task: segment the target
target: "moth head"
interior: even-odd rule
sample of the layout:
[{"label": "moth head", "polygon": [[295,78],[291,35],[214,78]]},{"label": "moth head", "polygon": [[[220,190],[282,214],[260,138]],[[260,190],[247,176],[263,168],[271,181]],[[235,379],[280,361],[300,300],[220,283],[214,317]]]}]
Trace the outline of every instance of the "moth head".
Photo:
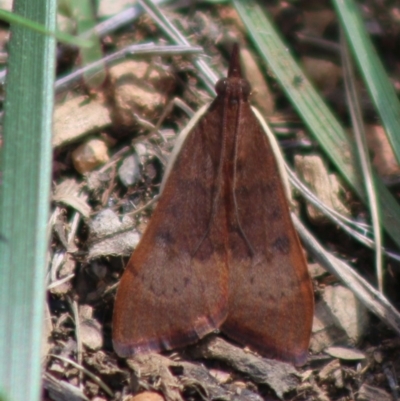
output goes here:
[{"label": "moth head", "polygon": [[246,79],[239,77],[229,77],[227,78],[223,78],[218,81],[215,87],[218,96],[223,97],[227,96],[230,102],[235,103],[240,100],[246,102],[248,101],[249,96],[251,92],[251,88],[249,83]]}]

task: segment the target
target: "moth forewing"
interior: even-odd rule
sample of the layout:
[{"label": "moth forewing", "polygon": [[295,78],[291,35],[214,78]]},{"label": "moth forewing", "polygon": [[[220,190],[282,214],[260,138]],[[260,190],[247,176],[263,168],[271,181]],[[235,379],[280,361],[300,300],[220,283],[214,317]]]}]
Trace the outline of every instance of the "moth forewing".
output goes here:
[{"label": "moth forewing", "polygon": [[284,158],[275,136],[272,131],[268,124],[263,117],[259,111],[253,106],[250,107],[261,125],[269,141],[273,151],[278,167],[280,176],[284,186],[285,192],[290,205],[292,201],[292,195],[288,175],[286,170]]},{"label": "moth forewing", "polygon": [[201,118],[205,115],[211,103],[207,103],[200,108],[192,117],[184,129],[179,133],[177,137],[172,151],[168,161],[167,167],[164,173],[163,179],[161,184],[160,195],[163,191],[167,180],[178,156],[182,148],[182,147],[188,136]]}]

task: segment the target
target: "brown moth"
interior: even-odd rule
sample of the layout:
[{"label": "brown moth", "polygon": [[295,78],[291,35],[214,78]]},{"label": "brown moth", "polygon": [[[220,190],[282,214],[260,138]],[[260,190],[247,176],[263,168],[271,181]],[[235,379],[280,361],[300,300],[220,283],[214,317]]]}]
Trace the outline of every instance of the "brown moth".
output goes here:
[{"label": "brown moth", "polygon": [[113,321],[113,345],[118,355],[127,357],[137,353],[167,350],[193,343],[218,328],[229,337],[265,356],[301,365],[306,362],[314,310],[313,291],[306,263],[297,234],[293,226],[278,167],[268,138],[259,119],[249,104],[250,85],[241,75],[238,45],[232,52],[228,76],[216,84],[217,96],[191,127],[173,158],[160,200],[141,240],[131,257],[121,280],[116,297]]}]

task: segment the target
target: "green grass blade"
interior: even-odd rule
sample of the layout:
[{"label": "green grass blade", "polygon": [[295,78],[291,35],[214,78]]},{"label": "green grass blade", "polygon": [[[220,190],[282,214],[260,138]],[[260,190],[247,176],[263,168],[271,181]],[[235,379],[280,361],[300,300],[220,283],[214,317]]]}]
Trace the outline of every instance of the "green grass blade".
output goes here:
[{"label": "green grass blade", "polygon": [[17,13],[4,10],[0,10],[0,20],[7,22],[11,24],[18,24],[40,33],[54,37],[61,42],[62,42],[78,46],[83,48],[87,48],[92,46],[92,44],[89,40],[76,37],[59,31],[46,29],[45,26],[22,16]]},{"label": "green grass blade", "polygon": [[382,241],[381,230],[378,195],[375,186],[373,171],[367,143],[362,111],[358,94],[353,64],[348,45],[344,35],[343,30],[341,30],[341,58],[342,62],[346,96],[352,123],[354,137],[358,154],[358,159],[363,172],[364,184],[367,196],[375,243],[375,265],[378,287],[379,291],[383,292],[383,271],[382,248]]},{"label": "green grass blade", "polygon": [[337,11],[351,48],[371,97],[380,116],[384,127],[398,162],[400,162],[400,103],[394,89],[374,48],[366,31],[364,22],[361,17],[358,6],[353,0],[340,1],[334,0],[333,3]]},{"label": "green grass blade", "polygon": [[[93,33],[93,29],[96,23],[93,12],[92,3],[90,0],[70,0],[71,7],[76,20],[77,30],[78,34],[83,34],[86,32],[92,32],[90,38],[93,44],[90,48],[81,50],[82,63],[84,66],[97,61],[102,60],[103,55],[100,40],[97,35]],[[91,87],[94,88],[100,87],[106,78],[106,72],[104,67],[94,75],[84,74],[86,84]]]},{"label": "green grass blade", "polygon": [[[7,78],[3,138],[3,146],[0,151],[0,169],[2,176],[0,191],[0,233],[3,238],[0,243],[0,393],[9,401],[35,401],[40,399],[41,351],[44,303],[45,295],[45,276],[47,245],[47,227],[50,192],[52,151],[51,145],[55,48],[55,39],[18,24],[12,24]],[[22,16],[45,26],[47,30],[54,30],[56,18],[56,0],[15,0],[14,7],[17,13]]]},{"label": "green grass blade", "polygon": [[[261,7],[254,0],[232,0],[257,48],[276,76],[294,106],[302,117],[312,134],[319,143],[336,168],[365,203],[366,197],[359,172],[356,168],[353,146],[344,130],[325,103],[309,82],[291,55]],[[395,242],[400,246],[400,207],[397,202],[380,179],[375,177],[376,188],[380,196],[380,200],[383,225]]]}]

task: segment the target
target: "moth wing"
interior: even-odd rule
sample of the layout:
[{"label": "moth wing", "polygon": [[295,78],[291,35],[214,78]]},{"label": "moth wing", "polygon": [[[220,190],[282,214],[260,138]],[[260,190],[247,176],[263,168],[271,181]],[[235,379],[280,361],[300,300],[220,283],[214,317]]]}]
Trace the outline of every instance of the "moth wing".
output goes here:
[{"label": "moth wing", "polygon": [[221,141],[219,115],[220,105],[215,101],[188,134],[171,168],[160,199],[157,206],[141,240],[130,259],[120,282],[116,297],[113,321],[113,347],[119,355],[125,357],[141,352],[158,351],[180,347],[194,342],[206,334],[218,328],[226,318],[227,310],[228,273],[226,260],[224,256],[225,242],[223,233],[217,231],[220,223],[210,225],[218,168],[220,161]]},{"label": "moth wing", "polygon": [[237,205],[230,210],[229,257],[229,312],[222,329],[229,337],[248,346],[266,357],[283,360],[299,365],[306,361],[313,317],[313,291],[302,249],[291,219],[288,205],[277,165],[268,139],[261,125],[247,103],[242,103],[241,120],[237,134],[236,180],[233,193]]}]

